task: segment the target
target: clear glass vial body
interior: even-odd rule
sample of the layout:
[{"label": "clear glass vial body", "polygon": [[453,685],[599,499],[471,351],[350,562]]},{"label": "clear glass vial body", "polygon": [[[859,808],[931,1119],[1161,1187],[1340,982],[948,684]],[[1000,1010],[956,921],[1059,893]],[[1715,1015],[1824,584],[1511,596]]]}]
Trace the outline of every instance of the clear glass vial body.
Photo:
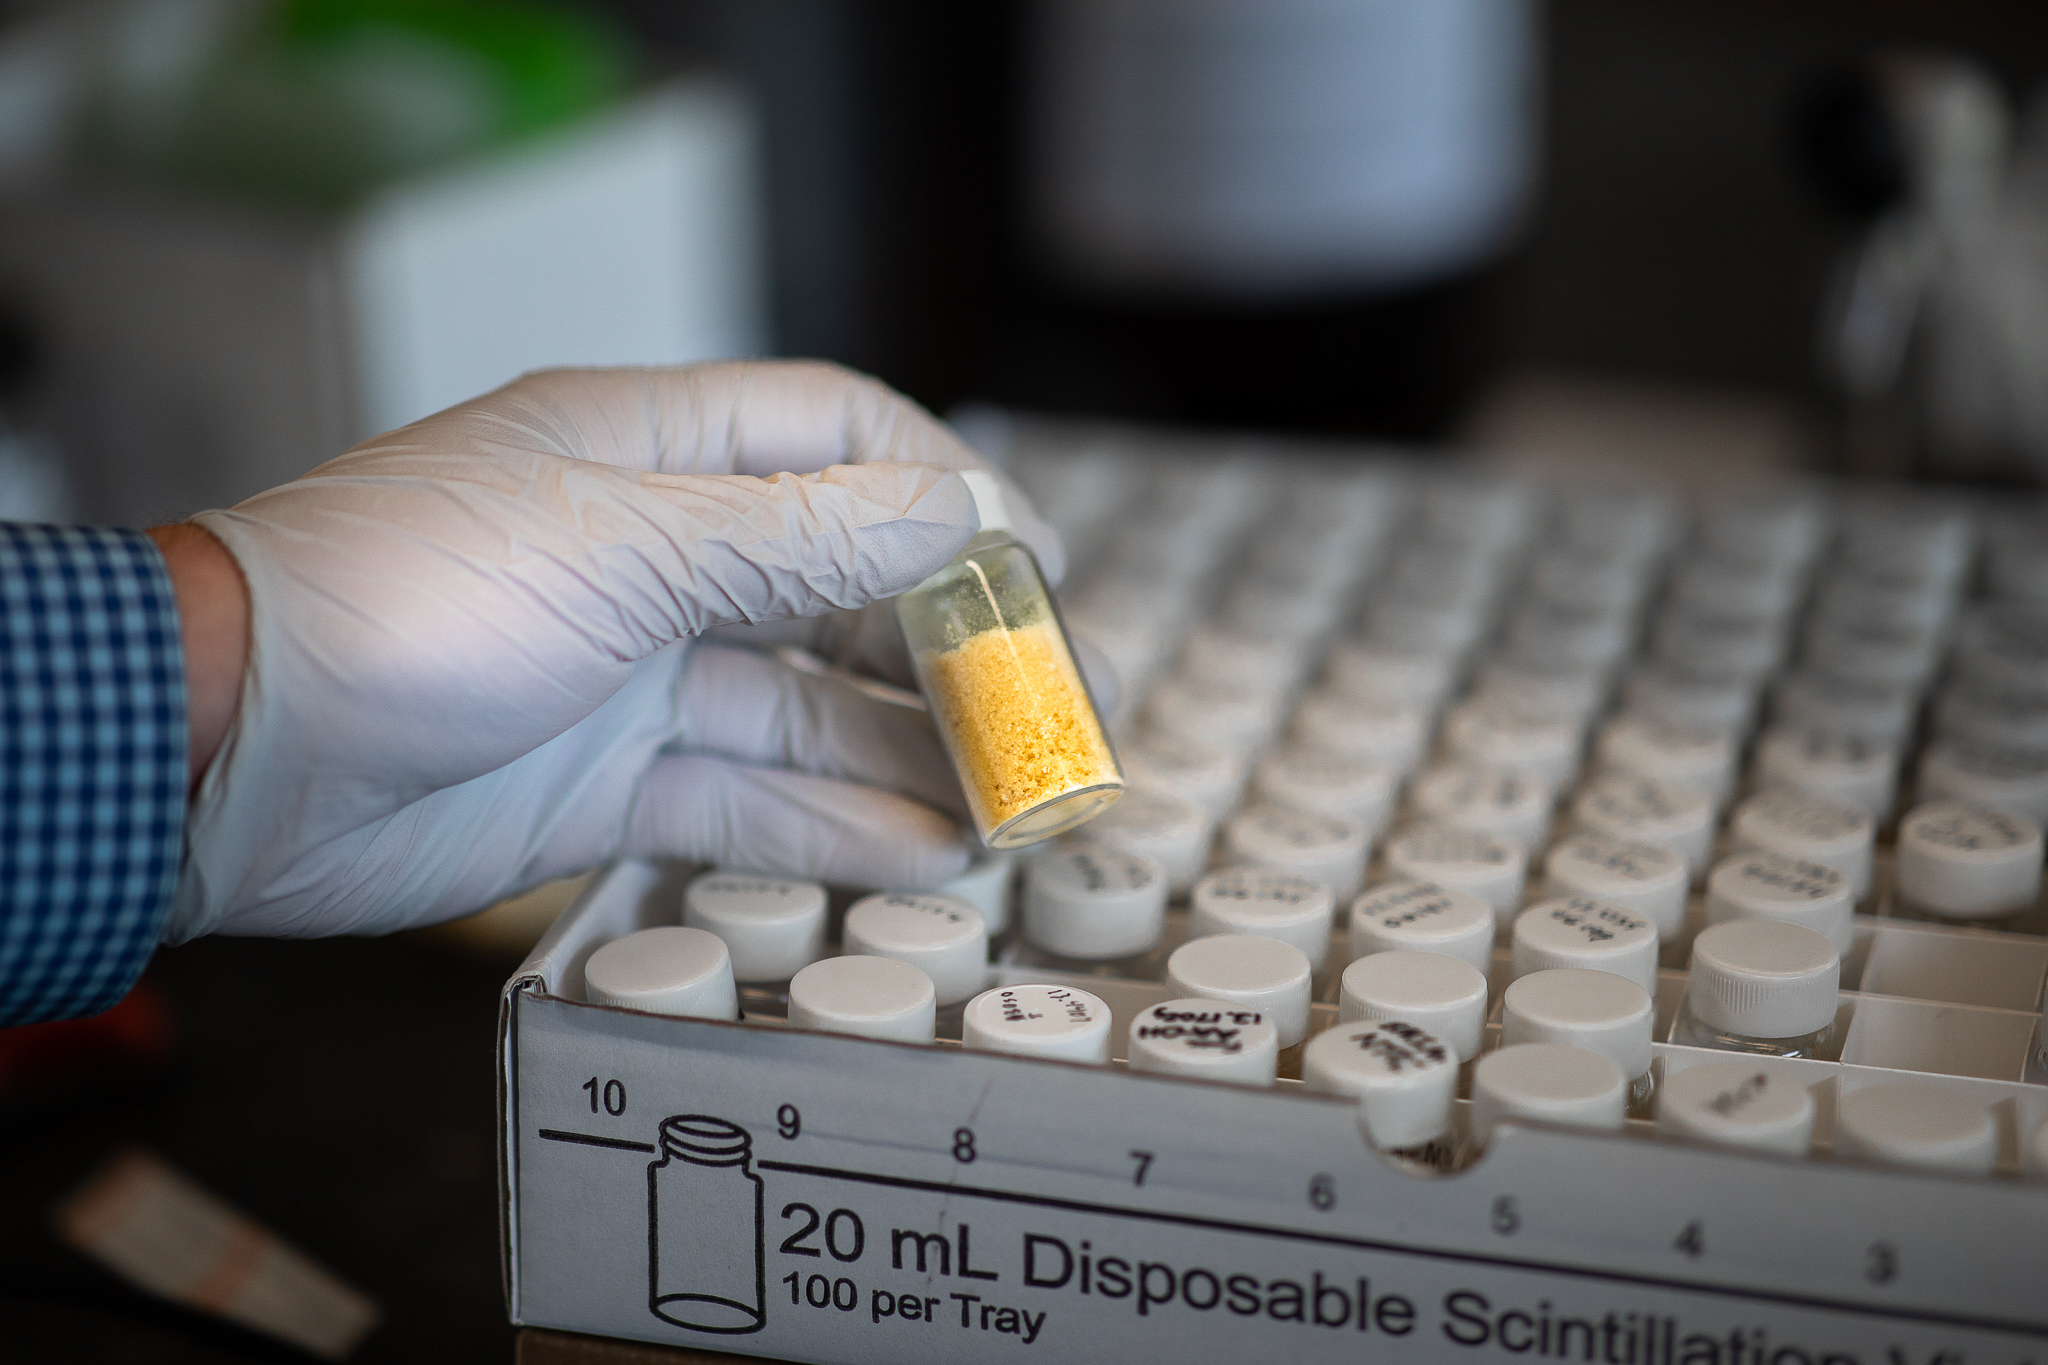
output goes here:
[{"label": "clear glass vial body", "polygon": [[1681,1005],[1672,1040],[1680,1045],[1748,1054],[1814,1059],[1831,1059],[1835,1050],[1835,1027],[1832,1022],[1816,1032],[1788,1038],[1765,1038],[1748,1036],[1712,1026],[1695,1016],[1689,1004]]},{"label": "clear glass vial body", "polygon": [[1078,667],[1064,627],[1031,553],[1005,529],[984,529],[949,565],[897,599],[897,610],[919,683],[961,781],[979,834],[991,849],[1014,849],[1058,835],[1107,808],[1123,793],[1124,777]]}]

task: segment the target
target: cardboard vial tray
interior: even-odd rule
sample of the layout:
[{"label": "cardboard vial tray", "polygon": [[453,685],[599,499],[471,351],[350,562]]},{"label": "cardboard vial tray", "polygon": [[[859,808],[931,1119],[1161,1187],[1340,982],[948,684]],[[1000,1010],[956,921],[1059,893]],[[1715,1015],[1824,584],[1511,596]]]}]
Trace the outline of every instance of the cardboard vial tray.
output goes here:
[{"label": "cardboard vial tray", "polygon": [[[580,967],[594,948],[633,929],[676,921],[683,870],[632,861],[609,869],[558,922],[505,987],[500,1028],[503,1244],[509,1312],[518,1324],[805,1361],[1160,1360],[1566,1360],[1631,1365],[2012,1365],[2048,1358],[2048,1184],[2020,1171],[2020,1138],[2048,1118],[2048,1087],[2026,1081],[2048,949],[2039,939],[1860,920],[1841,1061],[1749,1059],[1802,1078],[1820,1101],[1816,1155],[1800,1160],[1680,1143],[1634,1123],[1621,1135],[1509,1124],[1477,1162],[1451,1175],[1419,1178],[1381,1158],[1360,1137],[1354,1104],[1284,1083],[1265,1089],[807,1032],[771,1020],[718,1024],[584,1004]],[[1970,1178],[1854,1165],[1831,1158],[1831,1121],[1838,1095],[1902,1075],[1967,1091],[1991,1107],[2003,1131],[1999,1173]],[[1157,984],[1088,979],[1121,1016],[1161,996]],[[1730,1056],[1658,1043],[1664,1073]],[[1660,1029],[1668,1030],[1684,976],[1660,981]],[[1047,975],[994,964],[991,983]]]}]

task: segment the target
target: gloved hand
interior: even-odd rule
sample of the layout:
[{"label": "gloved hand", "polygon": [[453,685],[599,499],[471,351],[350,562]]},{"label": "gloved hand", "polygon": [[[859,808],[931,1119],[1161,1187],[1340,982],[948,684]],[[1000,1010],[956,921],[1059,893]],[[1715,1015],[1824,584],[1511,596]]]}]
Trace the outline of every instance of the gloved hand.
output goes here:
[{"label": "gloved hand", "polygon": [[[195,520],[222,541],[243,569],[251,600],[250,657],[233,726],[198,786],[188,820],[188,862],[164,937],[174,943],[210,932],[285,935],[382,932],[461,916],[526,887],[627,854],[682,857],[875,886],[927,887],[965,868],[959,789],[924,713],[879,701],[842,678],[799,670],[762,651],[691,641],[706,629],[846,612],[908,588],[941,567],[977,530],[970,495],[951,470],[983,463],[934,419],[879,383],[818,363],[733,363],[671,369],[545,372],[368,442],[296,481]],[[1022,536],[1056,574],[1058,542],[1013,491]]]}]

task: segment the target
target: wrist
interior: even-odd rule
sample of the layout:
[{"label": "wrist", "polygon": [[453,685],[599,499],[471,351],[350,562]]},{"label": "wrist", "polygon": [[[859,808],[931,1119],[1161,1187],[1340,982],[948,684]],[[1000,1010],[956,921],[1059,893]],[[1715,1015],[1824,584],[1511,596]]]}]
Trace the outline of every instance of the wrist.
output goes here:
[{"label": "wrist", "polygon": [[186,677],[190,775],[195,785],[221,746],[235,715],[250,648],[250,606],[246,582],[235,559],[212,533],[189,523],[151,528],[146,532],[159,548],[171,580],[178,611]]}]

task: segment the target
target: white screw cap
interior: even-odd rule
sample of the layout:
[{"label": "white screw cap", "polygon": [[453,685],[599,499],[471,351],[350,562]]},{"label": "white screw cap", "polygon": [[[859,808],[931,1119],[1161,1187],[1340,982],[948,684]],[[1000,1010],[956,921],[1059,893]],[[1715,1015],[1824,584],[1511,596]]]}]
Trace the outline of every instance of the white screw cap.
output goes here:
[{"label": "white screw cap", "polygon": [[1689,876],[1696,880],[1704,874],[1710,855],[1715,826],[1713,802],[1696,790],[1679,784],[1611,771],[1583,785],[1572,806],[1573,819],[1579,829],[1612,838],[1656,845],[1670,849],[1684,859]]},{"label": "white screw cap", "polygon": [[1474,1071],[1470,1123],[1472,1141],[1483,1148],[1503,1119],[1526,1119],[1597,1129],[1618,1130],[1624,1126],[1629,1082],[1619,1066],[1603,1055],[1556,1043],[1524,1043],[1504,1047],[1481,1058]]},{"label": "white screw cap", "polygon": [[1171,894],[1187,891],[1206,869],[1215,823],[1205,810],[1191,800],[1163,791],[1128,786],[1116,805],[1067,836],[1069,842],[1097,844],[1155,858],[1165,870]]},{"label": "white screw cap", "polygon": [[1173,675],[1153,685],[1147,695],[1144,712],[1147,721],[1159,729],[1244,755],[1265,742],[1277,729],[1280,719],[1280,694],[1210,679]]},{"label": "white screw cap", "polygon": [[2040,895],[2043,866],[2043,830],[2033,821],[1988,808],[1944,799],[1911,810],[1900,822],[1895,864],[1898,894],[1909,903],[1955,918],[1992,918],[2012,913],[2032,905]]},{"label": "white screw cap", "polygon": [[1526,849],[1539,849],[1549,840],[1554,796],[1548,785],[1521,772],[1466,761],[1456,761],[1430,766],[1415,780],[1410,794],[1418,816],[1448,826],[1491,833],[1516,841]]},{"label": "white screw cap", "polygon": [[1526,874],[1526,852],[1519,843],[1494,835],[1429,823],[1415,825],[1396,836],[1384,849],[1387,870],[1394,876],[1464,891],[1488,902],[1494,909],[1497,926],[1505,927],[1520,905]]},{"label": "white screw cap", "polygon": [[928,1043],[934,1040],[936,997],[932,980],[915,966],[888,958],[868,956],[843,956],[814,962],[796,973],[790,981],[788,1020],[791,1026],[903,1042]]},{"label": "white screw cap", "polygon": [[1354,756],[1292,744],[1260,760],[1255,773],[1254,788],[1260,798],[1310,812],[1350,820],[1360,825],[1370,838],[1384,828],[1395,806],[1402,776],[1397,770]]},{"label": "white screw cap", "polygon": [[1922,752],[1918,770],[1918,791],[1923,800],[1955,799],[1996,810],[2040,824],[2048,821],[2048,753],[1957,737],[1939,741]]},{"label": "white screw cap", "polygon": [[1759,743],[1756,762],[1759,781],[1764,787],[1782,787],[1859,807],[1876,820],[1883,820],[1893,807],[1898,777],[1898,751],[1894,745],[1878,739],[1835,735],[1823,730],[1782,725],[1767,729]]},{"label": "white screw cap", "polygon": [[825,952],[827,898],[824,888],[816,883],[737,872],[718,871],[698,876],[689,883],[684,894],[683,924],[718,934],[730,950],[734,979],[741,983],[784,981]]},{"label": "white screw cap", "polygon": [[1442,954],[1468,963],[1483,973],[1490,970],[1496,918],[1491,904],[1470,893],[1406,879],[1397,879],[1362,895],[1351,905],[1348,946],[1353,960],[1377,953],[1406,950]]},{"label": "white screw cap", "polygon": [[1015,879],[1015,855],[1009,852],[989,851],[978,855],[963,874],[939,886],[938,893],[965,901],[981,912],[988,936],[998,935],[1008,926],[1013,883]]},{"label": "white screw cap", "polygon": [[1653,662],[1634,666],[1623,687],[1625,707],[1678,727],[1742,734],[1748,730],[1756,709],[1758,686],[1753,677],[1740,672]]},{"label": "white screw cap", "polygon": [[1674,937],[1681,927],[1690,880],[1685,859],[1668,847],[1584,832],[1555,845],[1545,862],[1547,886],[1556,894],[1583,897],[1618,905],[1650,918],[1661,936]]},{"label": "white screw cap", "polygon": [[1400,772],[1408,772],[1419,762],[1428,739],[1429,715],[1418,705],[1393,698],[1352,693],[1316,692],[1304,697],[1296,710],[1292,726],[1293,736],[1304,745],[1348,754]]},{"label": "white screw cap", "polygon": [[1737,756],[1735,740],[1725,732],[1676,725],[1642,713],[1624,713],[1605,723],[1596,743],[1596,756],[1601,767],[1690,788],[1701,793],[1718,808],[1725,801],[1734,783]]},{"label": "white screw cap", "polygon": [[1217,819],[1236,807],[1246,779],[1246,763],[1241,754],[1168,731],[1148,730],[1130,744],[1117,746],[1128,784],[1169,791],[1196,803]]},{"label": "white screw cap", "polygon": [[1554,1042],[1607,1056],[1629,1078],[1640,1076],[1651,1068],[1654,1012],[1650,993],[1637,983],[1605,971],[1581,969],[1551,969],[1532,973],[1512,981],[1502,996],[1502,1045]]},{"label": "white screw cap", "polygon": [[1451,1048],[1422,1029],[1404,1021],[1342,1023],[1317,1035],[1303,1051],[1302,1081],[1309,1090],[1358,1098],[1361,1102],[1360,1126],[1370,1142],[1382,1149],[1408,1148],[1435,1140],[1446,1134],[1458,1076],[1458,1060]]},{"label": "white screw cap", "polygon": [[1791,1078],[1739,1062],[1706,1064],[1667,1074],[1659,1090],[1657,1124],[1659,1131],[1675,1136],[1803,1156],[1810,1150],[1816,1107],[1808,1089]]},{"label": "white screw cap", "polygon": [[1611,973],[1633,982],[1650,995],[1655,994],[1659,938],[1656,925],[1648,917],[1620,906],[1585,897],[1568,897],[1545,901],[1522,912],[1515,921],[1511,941],[1511,976],[1517,978],[1554,969],[1586,969]]},{"label": "white screw cap", "polygon": [[1764,919],[1801,925],[1825,936],[1844,957],[1853,946],[1853,905],[1847,880],[1833,868],[1773,853],[1753,850],[1731,856],[1716,865],[1708,881],[1705,916],[1710,925],[1733,920]]},{"label": "white screw cap", "polygon": [[917,967],[931,979],[940,1005],[950,1005],[970,998],[986,987],[988,947],[987,927],[979,911],[963,900],[940,894],[891,893],[870,895],[856,902],[847,912],[842,937],[844,953],[893,959]]},{"label": "white screw cap", "polygon": [[1239,867],[1214,872],[1197,883],[1190,899],[1189,931],[1192,938],[1219,935],[1251,935],[1275,939],[1299,949],[1318,970],[1330,950],[1333,902],[1327,887],[1313,879],[1267,868]]},{"label": "white screw cap", "polygon": [[1329,889],[1335,902],[1347,900],[1356,893],[1363,876],[1369,843],[1364,829],[1355,822],[1298,810],[1271,802],[1262,802],[1245,810],[1230,821],[1223,836],[1226,850],[1234,860],[1269,867],[1318,880]]},{"label": "white screw cap", "polygon": [[1570,784],[1579,767],[1580,728],[1572,718],[1497,699],[1473,698],[1454,707],[1444,722],[1444,748],[1455,757],[1522,772],[1556,789]]},{"label": "white screw cap", "polygon": [[1692,950],[1688,1001],[1693,1016],[1713,1028],[1748,1037],[1772,1039],[1803,1037],[1829,1026],[1836,1015],[1841,958],[1830,939],[1796,924],[1760,919],[1739,919],[1712,925],[1697,935]]},{"label": "white screw cap", "polygon": [[1729,830],[1738,848],[1755,848],[1833,867],[1848,880],[1853,901],[1860,902],[1869,891],[1874,853],[1875,825],[1868,813],[1860,808],[1827,798],[1784,789],[1767,789],[1748,798],[1735,809]]},{"label": "white screw cap", "polygon": [[1269,692],[1289,689],[1297,682],[1304,665],[1303,652],[1287,643],[1247,633],[1222,622],[1210,621],[1191,631],[1183,643],[1178,667],[1186,674]]},{"label": "white screw cap", "polygon": [[1363,957],[1347,966],[1340,979],[1340,1022],[1398,1020],[1413,1024],[1449,1045],[1462,1062],[1478,1055],[1487,1009],[1487,977],[1466,961],[1434,953],[1398,950]]},{"label": "white screw cap", "polygon": [[1162,932],[1168,887],[1165,871],[1154,858],[1098,846],[1062,844],[1033,855],[1026,864],[1023,933],[1028,942],[1048,952],[1082,960],[1104,960],[1132,956],[1153,947]]},{"label": "white screw cap", "polygon": [[1873,1084],[1841,1098],[1836,1121],[1837,1154],[1905,1166],[1979,1173],[1989,1172],[1995,1164],[1998,1144],[1996,1123],[1987,1107],[1970,1098],[1936,1084]]},{"label": "white screw cap", "polygon": [[1154,1004],[1132,1020],[1126,1056],[1132,1070],[1268,1085],[1275,1081],[1279,1043],[1277,1031],[1259,1010],[1209,999],[1189,998]]},{"label": "white screw cap", "polygon": [[1336,693],[1383,697],[1417,706],[1427,712],[1434,712],[1449,694],[1456,678],[1457,660],[1455,652],[1367,639],[1338,645],[1329,655],[1325,665],[1325,686]]},{"label": "white screw cap", "polygon": [[1237,934],[1196,938],[1178,948],[1168,957],[1164,986],[1177,996],[1220,1001],[1258,1011],[1275,1027],[1282,1049],[1303,1041],[1307,1032],[1313,972],[1308,956],[1294,946],[1270,938]]},{"label": "white screw cap", "polygon": [[668,1015],[727,1020],[738,1018],[737,998],[729,952],[723,940],[705,929],[663,926],[633,932],[600,947],[586,961],[584,971],[586,997],[591,1003]]},{"label": "white screw cap", "polygon": [[1807,666],[1787,676],[1778,686],[1774,696],[1774,719],[1797,727],[1902,745],[1911,734],[1920,698],[1916,688],[1822,672]]},{"label": "white screw cap", "polygon": [[972,999],[963,1012],[963,1046],[973,1049],[1105,1064],[1110,1060],[1111,1010],[1101,999],[1081,989],[1063,986],[1029,984],[994,988]]}]

